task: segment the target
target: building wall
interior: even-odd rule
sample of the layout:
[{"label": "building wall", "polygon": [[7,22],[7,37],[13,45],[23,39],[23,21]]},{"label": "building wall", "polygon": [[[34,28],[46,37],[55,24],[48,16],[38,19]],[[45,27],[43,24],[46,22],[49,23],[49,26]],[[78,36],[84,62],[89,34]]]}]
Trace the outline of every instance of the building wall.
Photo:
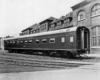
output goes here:
[{"label": "building wall", "polygon": [[52,30],[56,30],[66,28],[74,26],[72,24],[73,18],[72,17],[72,13],[68,13],[66,16],[62,16],[58,19],[55,20],[51,23],[49,31],[50,30],[51,31]]},{"label": "building wall", "polygon": [[[93,6],[97,3],[100,3],[100,0],[95,0],[97,1],[94,1],[88,4],[73,11],[73,26],[87,26],[85,27],[89,28],[90,32],[90,45],[91,53],[95,53],[93,52],[98,53],[100,50],[100,45],[95,45],[95,43],[99,43],[98,42],[100,39],[97,41],[98,40],[93,40],[93,29],[95,26],[99,26],[100,26],[100,12],[99,15],[95,16],[92,16],[92,10]],[[79,17],[78,17],[80,10],[82,13],[82,9],[85,13],[85,18],[78,20]],[[99,27],[96,29],[98,30],[99,28]],[[81,17],[83,17],[82,15]],[[84,14],[84,13],[83,12],[83,14]],[[98,31],[96,31],[96,32],[97,32]],[[95,42],[95,41],[96,41],[97,42]]]},{"label": "building wall", "polygon": [[30,30],[26,30],[22,32],[23,35],[27,35],[30,34]]},{"label": "building wall", "polygon": [[71,25],[72,21],[72,17],[68,17],[64,19],[64,24],[63,22],[62,28],[72,27],[72,23]]},{"label": "building wall", "polygon": [[31,34],[39,33],[40,31],[40,25],[39,24],[35,24],[32,29],[31,32]]},{"label": "building wall", "polygon": [[37,29],[33,29],[31,30],[31,34],[39,33],[40,31],[40,29],[38,27]]},{"label": "building wall", "polygon": [[63,20],[59,20],[61,21],[57,21],[57,27],[56,25],[55,30],[60,29],[61,29],[63,24]]},{"label": "building wall", "polygon": [[49,31],[51,31],[55,30],[56,24],[57,23],[52,23],[50,29],[49,27]]},{"label": "building wall", "polygon": [[46,32],[48,29],[48,22],[44,22],[46,23],[42,23],[40,26],[40,32]]},{"label": "building wall", "polygon": [[40,32],[44,32],[49,31],[50,26],[51,28],[51,22],[54,20],[48,20],[40,24]]}]

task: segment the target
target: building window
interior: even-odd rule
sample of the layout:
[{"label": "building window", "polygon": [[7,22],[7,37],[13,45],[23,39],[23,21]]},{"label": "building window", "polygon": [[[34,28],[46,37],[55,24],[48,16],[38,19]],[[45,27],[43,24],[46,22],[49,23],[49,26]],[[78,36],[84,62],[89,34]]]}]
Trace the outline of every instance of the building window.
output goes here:
[{"label": "building window", "polygon": [[100,15],[100,3],[96,3],[92,8],[91,13],[92,16],[95,16]]},{"label": "building window", "polygon": [[54,30],[55,28],[55,23],[53,23],[52,25],[51,23],[51,27],[50,30]]},{"label": "building window", "polygon": [[60,21],[58,21],[57,24],[57,26],[62,26],[62,22]]},{"label": "building window", "polygon": [[100,46],[100,26],[96,26],[92,28],[92,46]]},{"label": "building window", "polygon": [[33,30],[31,30],[31,34],[33,34]]},{"label": "building window", "polygon": [[80,10],[78,14],[78,21],[86,19],[85,18],[85,11],[84,10]]}]

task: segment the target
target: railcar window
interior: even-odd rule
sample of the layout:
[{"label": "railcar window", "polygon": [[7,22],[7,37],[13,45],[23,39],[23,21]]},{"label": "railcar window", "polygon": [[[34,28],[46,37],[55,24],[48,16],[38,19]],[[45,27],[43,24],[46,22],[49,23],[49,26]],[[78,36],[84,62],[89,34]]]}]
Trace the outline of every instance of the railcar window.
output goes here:
[{"label": "railcar window", "polygon": [[62,43],[66,42],[65,41],[65,37],[62,37],[61,40]]},{"label": "railcar window", "polygon": [[42,39],[42,42],[45,43],[46,43],[47,40],[46,39]]},{"label": "railcar window", "polygon": [[9,44],[9,41],[7,41],[7,44]]},{"label": "railcar window", "polygon": [[19,44],[19,41],[17,41],[17,44]]},{"label": "railcar window", "polygon": [[29,43],[32,43],[32,40],[29,40]]},{"label": "railcar window", "polygon": [[4,45],[7,45],[7,41],[4,41]]},{"label": "railcar window", "polygon": [[29,40],[25,40],[25,43],[29,42],[27,41]]},{"label": "railcar window", "polygon": [[23,43],[23,41],[20,41],[20,43]]},{"label": "railcar window", "polygon": [[36,43],[39,43],[39,40],[37,38]]},{"label": "railcar window", "polygon": [[12,43],[12,41],[9,42]]},{"label": "railcar window", "polygon": [[55,38],[50,38],[50,43],[55,43]]},{"label": "railcar window", "polygon": [[70,42],[74,42],[74,39],[72,35],[70,38]]},{"label": "railcar window", "polygon": [[15,41],[12,42],[15,43]]}]

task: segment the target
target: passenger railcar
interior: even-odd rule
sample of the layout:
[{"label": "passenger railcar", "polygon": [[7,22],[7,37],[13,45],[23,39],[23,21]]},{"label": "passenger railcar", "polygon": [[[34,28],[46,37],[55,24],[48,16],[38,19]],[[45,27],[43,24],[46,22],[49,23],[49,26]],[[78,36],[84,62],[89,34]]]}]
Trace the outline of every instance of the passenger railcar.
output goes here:
[{"label": "passenger railcar", "polygon": [[4,42],[5,45],[4,46],[5,50],[8,50],[10,52],[23,52],[27,51],[38,52],[42,52],[44,55],[44,53],[48,55],[58,55],[64,57],[69,57],[79,55],[87,52],[88,50],[88,53],[90,48],[89,39],[89,34],[90,36],[89,30],[88,28],[81,26],[79,27],[74,27],[63,29],[52,31],[45,32],[34,34],[23,36],[12,38],[5,39]]}]

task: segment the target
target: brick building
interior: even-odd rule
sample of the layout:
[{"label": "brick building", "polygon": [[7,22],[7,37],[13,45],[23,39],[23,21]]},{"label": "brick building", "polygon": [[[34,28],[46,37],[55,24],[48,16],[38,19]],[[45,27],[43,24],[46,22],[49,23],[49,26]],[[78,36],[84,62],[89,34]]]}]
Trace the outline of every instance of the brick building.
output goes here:
[{"label": "brick building", "polygon": [[90,32],[90,47],[91,53],[95,53],[95,52],[99,53],[100,51],[100,0],[86,0],[78,4],[76,4],[76,5],[72,7],[73,11],[73,26],[87,26],[85,27],[89,28]]},{"label": "brick building", "polygon": [[56,18],[51,17],[49,18],[48,18],[39,23],[40,27],[40,32],[44,32],[48,31],[51,26],[51,22]]},{"label": "brick building", "polygon": [[31,26],[23,30],[22,31],[20,34],[21,35],[26,35],[36,33],[40,32],[39,31],[39,24],[36,23]]},{"label": "brick building", "polygon": [[55,30],[55,28],[57,25],[57,20],[59,19],[55,19],[51,22],[50,26],[51,25],[49,29],[49,31],[51,31]]},{"label": "brick building", "polygon": [[73,15],[72,14],[74,13],[71,12],[69,13],[64,17],[63,22],[64,20],[62,27],[62,28],[66,28],[74,26],[73,25]]},{"label": "brick building", "polygon": [[38,33],[40,32],[40,25],[38,24],[34,24],[34,26],[31,31],[31,34]]},{"label": "brick building", "polygon": [[60,29],[61,29],[64,22],[64,20],[65,16],[61,16],[56,22],[57,26],[56,24],[55,30]]},{"label": "brick building", "polygon": [[50,25],[49,31],[54,30],[56,30],[64,28],[72,27],[73,25],[72,21],[73,23],[73,16],[71,11],[70,14],[69,12],[66,16],[62,16],[58,19],[53,19],[55,20],[51,22],[51,27]]}]

